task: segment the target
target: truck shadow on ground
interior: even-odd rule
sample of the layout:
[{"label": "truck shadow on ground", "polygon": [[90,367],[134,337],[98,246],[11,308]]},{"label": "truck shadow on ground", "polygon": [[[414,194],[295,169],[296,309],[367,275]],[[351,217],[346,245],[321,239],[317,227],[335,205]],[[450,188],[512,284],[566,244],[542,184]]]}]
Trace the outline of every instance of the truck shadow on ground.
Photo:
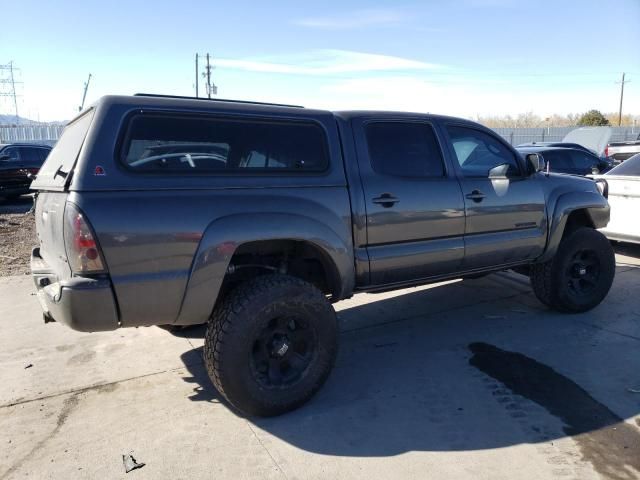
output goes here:
[{"label": "truck shadow on ground", "polygon": [[[591,462],[596,470],[609,478],[633,478],[617,474],[627,470],[640,472],[640,431],[622,420],[637,415],[640,405],[629,400],[622,409],[616,398],[595,398],[575,381],[560,373],[568,361],[571,365],[570,371],[586,372],[606,362],[608,369],[633,371],[635,367],[629,364],[629,349],[638,346],[637,340],[628,340],[627,351],[618,343],[615,348],[594,349],[590,332],[576,318],[553,313],[532,302],[530,291],[517,282],[497,295],[488,293],[504,282],[492,275],[486,279],[461,282],[352,306],[338,311],[342,327],[340,352],[335,368],[327,384],[308,404],[293,412],[274,418],[247,418],[254,425],[294,447],[323,455],[375,457],[396,455],[412,451],[455,451],[497,448],[530,443],[549,444],[555,439],[572,435],[585,461]],[[195,385],[192,401],[224,402],[213,387],[201,361],[202,347],[183,354],[183,360],[191,376],[184,379]],[[530,345],[544,345],[544,354],[538,359],[519,351],[538,351]],[[177,334],[192,337],[203,336],[204,327],[197,327]],[[449,308],[455,302],[464,303],[464,297],[470,297],[475,307]],[[626,391],[629,385],[617,385],[612,396]],[[616,404],[616,414],[602,400]],[[563,455],[552,447],[549,456]],[[604,308],[594,315],[608,315]]]}]

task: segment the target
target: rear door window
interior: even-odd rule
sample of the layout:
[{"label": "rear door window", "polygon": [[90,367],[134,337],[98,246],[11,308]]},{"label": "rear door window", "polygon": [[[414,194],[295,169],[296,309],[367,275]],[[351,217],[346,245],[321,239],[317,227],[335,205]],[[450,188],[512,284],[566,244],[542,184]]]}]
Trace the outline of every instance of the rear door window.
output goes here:
[{"label": "rear door window", "polygon": [[41,165],[41,157],[40,153],[41,149],[37,147],[21,147],[20,150],[21,158],[24,163],[31,165]]},{"label": "rear door window", "polygon": [[404,177],[444,177],[445,171],[442,154],[432,127],[428,124],[417,122],[374,122],[367,125],[365,129],[368,148],[371,165],[375,172],[384,175]]},{"label": "rear door window", "polygon": [[41,164],[45,162],[50,152],[50,150],[46,148],[40,148],[38,149],[39,153],[39,157],[40,163]]},{"label": "rear door window", "polygon": [[577,150],[572,150],[571,154],[575,170],[581,170],[590,171],[592,167],[597,167],[598,159],[585,152]]},{"label": "rear door window", "polygon": [[542,153],[543,157],[548,164],[551,171],[557,171],[562,170],[568,172],[572,171],[575,167],[570,154],[570,151],[551,150]]},{"label": "rear door window", "polygon": [[200,116],[155,115],[137,115],[131,119],[122,154],[122,162],[130,169],[141,172],[198,174],[209,173],[236,174],[272,171],[304,172],[323,172],[328,166],[327,144],[323,129],[314,123],[301,121],[256,121]]}]

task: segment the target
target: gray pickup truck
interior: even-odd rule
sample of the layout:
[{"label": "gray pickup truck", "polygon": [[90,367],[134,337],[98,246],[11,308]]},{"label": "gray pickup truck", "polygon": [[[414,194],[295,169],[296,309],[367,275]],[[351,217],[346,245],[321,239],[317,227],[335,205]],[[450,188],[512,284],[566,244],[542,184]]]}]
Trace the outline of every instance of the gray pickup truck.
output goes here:
[{"label": "gray pickup truck", "polygon": [[147,95],[104,97],[70,123],[31,186],[38,192],[35,210],[38,242],[30,263],[46,322],[57,321],[84,332],[153,325],[188,325],[208,323],[204,352],[206,367],[216,388],[233,406],[250,415],[276,415],[301,405],[319,389],[331,371],[337,349],[337,325],[332,303],[361,292],[382,291],[511,269],[530,276],[535,295],[547,306],[565,312],[582,312],[597,306],[607,294],[614,278],[614,254],[608,241],[595,229],[606,226],[609,216],[605,181],[542,172],[539,155],[523,157],[491,130],[469,121],[444,116],[372,111],[329,112],[293,106]]}]

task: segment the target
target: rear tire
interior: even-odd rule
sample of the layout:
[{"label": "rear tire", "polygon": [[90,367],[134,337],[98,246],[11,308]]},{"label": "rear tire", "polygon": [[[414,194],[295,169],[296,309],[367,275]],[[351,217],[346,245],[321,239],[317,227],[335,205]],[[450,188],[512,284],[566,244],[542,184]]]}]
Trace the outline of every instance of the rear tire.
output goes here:
[{"label": "rear tire", "polygon": [[325,382],[333,366],[337,350],[337,322],[335,312],[324,294],[312,285],[298,278],[284,275],[263,275],[243,283],[230,292],[216,308],[208,324],[205,337],[204,356],[207,371],[216,388],[238,410],[251,415],[264,416],[278,415],[296,408],[311,398]]},{"label": "rear tire", "polygon": [[615,275],[615,255],[611,245],[604,235],[593,229],[585,227],[581,227],[570,233],[562,240],[553,259],[545,263],[532,265],[530,278],[535,295],[542,303],[558,311],[576,313],[587,311],[601,303],[609,291]]}]

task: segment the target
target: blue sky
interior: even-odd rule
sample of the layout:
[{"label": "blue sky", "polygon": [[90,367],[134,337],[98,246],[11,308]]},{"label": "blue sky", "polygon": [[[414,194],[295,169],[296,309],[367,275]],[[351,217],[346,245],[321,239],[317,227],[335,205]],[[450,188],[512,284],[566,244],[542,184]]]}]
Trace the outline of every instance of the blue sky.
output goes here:
[{"label": "blue sky", "polygon": [[[40,120],[67,119],[74,115],[81,100],[83,84],[89,72],[93,75],[87,98],[89,104],[101,95],[143,92],[194,95],[194,52],[214,54],[213,76],[221,97],[293,103],[328,109],[372,108],[425,111],[464,116],[514,114],[530,111],[541,114],[580,112],[593,108],[614,112],[618,108],[620,74],[625,71],[631,81],[625,88],[625,112],[640,114],[640,0],[562,1],[471,0],[406,2],[338,1],[311,2],[289,1],[251,2],[242,0],[228,1],[77,1],[71,0],[2,2],[2,27],[0,31],[0,63],[14,62],[18,69],[21,114]],[[0,113],[12,113],[8,101],[0,101]]]}]

